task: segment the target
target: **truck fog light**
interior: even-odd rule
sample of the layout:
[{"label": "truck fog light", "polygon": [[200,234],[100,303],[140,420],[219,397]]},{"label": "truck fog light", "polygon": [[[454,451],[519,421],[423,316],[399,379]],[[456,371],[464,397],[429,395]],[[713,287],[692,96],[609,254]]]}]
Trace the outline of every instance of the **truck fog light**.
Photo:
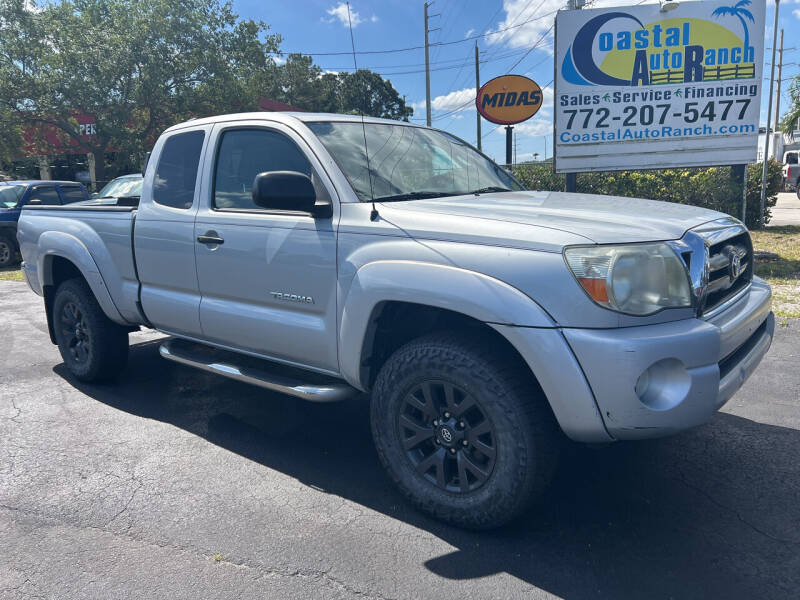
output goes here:
[{"label": "truck fog light", "polygon": [[650,409],[660,411],[672,409],[683,401],[688,395],[691,385],[691,378],[682,362],[673,358],[661,360],[653,364],[639,376],[635,386],[635,392],[642,403]]},{"label": "truck fog light", "polygon": [[649,387],[650,381],[650,370],[648,369],[640,375],[638,379],[635,387],[635,391],[638,397],[641,398],[645,395]]}]

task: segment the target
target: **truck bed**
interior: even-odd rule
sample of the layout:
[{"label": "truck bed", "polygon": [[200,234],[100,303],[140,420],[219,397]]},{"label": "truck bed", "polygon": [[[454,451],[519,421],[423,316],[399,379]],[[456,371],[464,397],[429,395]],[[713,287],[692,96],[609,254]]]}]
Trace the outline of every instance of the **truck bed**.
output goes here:
[{"label": "truck bed", "polygon": [[111,315],[119,314],[119,323],[134,325],[142,324],[144,320],[138,306],[139,283],[137,277],[132,239],[133,229],[137,211],[136,207],[90,201],[83,203],[61,206],[27,206],[23,209],[18,228],[18,237],[25,261],[23,268],[32,288],[39,294],[43,294],[43,286],[47,285],[53,257],[60,254],[59,249],[71,247],[70,256],[75,253],[84,256],[85,266],[108,291],[113,308]]}]

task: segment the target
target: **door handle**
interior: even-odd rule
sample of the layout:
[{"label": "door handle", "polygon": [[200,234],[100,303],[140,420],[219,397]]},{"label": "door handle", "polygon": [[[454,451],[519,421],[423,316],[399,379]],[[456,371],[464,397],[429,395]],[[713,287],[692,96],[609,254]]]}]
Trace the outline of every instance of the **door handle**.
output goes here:
[{"label": "door handle", "polygon": [[197,236],[197,241],[202,244],[211,245],[220,245],[224,243],[224,239],[218,236],[217,231],[208,231],[203,235]]}]

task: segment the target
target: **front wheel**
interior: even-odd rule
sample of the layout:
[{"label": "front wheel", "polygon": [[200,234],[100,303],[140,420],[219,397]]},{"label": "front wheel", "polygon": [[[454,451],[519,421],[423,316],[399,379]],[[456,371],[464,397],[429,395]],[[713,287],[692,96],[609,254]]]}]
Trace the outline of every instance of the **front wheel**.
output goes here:
[{"label": "front wheel", "polygon": [[86,282],[81,279],[72,279],[62,283],[57,289],[54,300],[52,318],[56,340],[63,360],[69,370],[77,379],[88,382],[114,379],[126,366],[128,354],[128,333],[126,329],[110,320],[103,312]]},{"label": "front wheel", "polygon": [[437,333],[409,342],[391,356],[378,375],[371,404],[372,433],[381,461],[398,487],[415,506],[435,517],[459,526],[480,529],[497,527],[519,515],[548,483],[554,469],[562,439],[551,411],[530,374],[512,353],[493,350],[475,338],[449,333]]}]

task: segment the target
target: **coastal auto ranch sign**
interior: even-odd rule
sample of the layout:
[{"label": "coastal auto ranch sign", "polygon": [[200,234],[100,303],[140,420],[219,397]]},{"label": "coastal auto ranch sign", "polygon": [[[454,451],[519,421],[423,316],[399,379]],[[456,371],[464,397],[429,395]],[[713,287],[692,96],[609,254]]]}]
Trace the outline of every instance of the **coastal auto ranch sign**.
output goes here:
[{"label": "coastal auto ranch sign", "polygon": [[756,161],[764,49],[765,2],[708,0],[700,2],[682,2],[673,10],[663,12],[658,4],[559,12],[556,19],[554,151],[556,172],[568,172],[742,164]]},{"label": "coastal auto ranch sign", "polygon": [[542,91],[538,84],[527,77],[516,75],[503,75],[490,80],[481,87],[476,96],[476,108],[482,116],[491,122],[502,125],[511,125],[522,122],[534,116],[541,106],[543,98]]}]

